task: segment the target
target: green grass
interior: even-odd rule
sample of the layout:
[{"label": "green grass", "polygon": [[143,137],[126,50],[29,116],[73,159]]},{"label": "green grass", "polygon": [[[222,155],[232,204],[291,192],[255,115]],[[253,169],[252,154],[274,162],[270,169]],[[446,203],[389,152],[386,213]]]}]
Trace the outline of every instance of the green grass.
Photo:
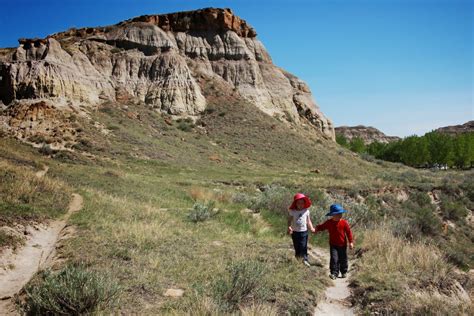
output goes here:
[{"label": "green grass", "polygon": [[[289,311],[293,314],[310,313],[327,285],[327,267],[305,268],[293,258],[291,240],[286,233],[286,210],[295,192],[306,192],[313,200],[312,218],[315,224],[324,220],[329,203],[343,203],[351,212],[348,216],[356,234],[356,244],[366,240],[374,226],[385,220],[392,222],[415,219],[422,223],[423,216],[408,215],[405,205],[397,200],[394,190],[419,191],[423,194],[414,196],[412,203],[424,204],[422,195],[432,189],[453,192],[463,191],[467,197],[472,195],[469,175],[454,172],[436,173],[416,170],[397,164],[368,162],[318,135],[315,131],[282,124],[236,97],[226,98],[216,96],[210,100],[210,108],[192,128],[180,128],[178,124],[167,125],[165,116],[144,105],[131,105],[127,111],[117,104],[107,103],[91,113],[92,117],[104,126],[113,127],[108,135],[102,135],[91,121],[79,117],[75,118],[83,131],[74,152],[61,152],[54,154],[52,159],[39,155],[37,150],[7,138],[0,139],[0,162],[7,166],[0,190],[6,196],[0,209],[9,221],[30,215],[54,218],[64,212],[70,192],[80,193],[84,198],[84,208],[70,218],[70,223],[78,228],[74,237],[64,241],[59,254],[70,264],[82,263],[99,273],[107,273],[120,284],[119,305],[108,309],[112,313],[183,314],[199,311],[210,313],[223,311],[222,297],[232,296],[225,290],[216,295],[216,284],[231,284],[229,268],[239,262],[256,262],[264,267],[264,287],[241,298],[240,312],[265,311],[271,314]],[[434,244],[425,249],[436,251],[436,260],[445,268],[447,257],[469,267],[472,246],[467,224],[459,219],[459,213],[451,207],[444,212],[459,225],[442,237],[436,230],[422,236]],[[377,289],[367,302],[360,302],[370,313],[373,302],[390,303],[390,294],[407,295],[397,281],[398,274],[392,269],[381,290]],[[377,279],[367,281],[369,268],[383,263],[378,256],[363,256],[354,274],[354,280],[362,290],[370,288]],[[204,221],[193,223],[188,217],[196,203],[204,204],[215,200],[215,207],[222,211]],[[27,198],[23,203],[15,182],[23,176],[28,185]],[[174,300],[163,295],[167,288],[184,288],[185,296]],[[311,245],[327,246],[327,234],[311,236]],[[51,168],[43,180],[35,179],[34,174],[44,163]],[[131,110],[139,114],[140,120],[130,118],[126,113]],[[409,242],[398,235],[399,245],[405,245]],[[456,240],[466,252],[454,248]],[[391,245],[383,244],[378,251],[387,250]],[[253,278],[243,271],[244,280]],[[22,176],[11,178],[10,172]],[[182,121],[184,125],[191,125],[191,121]],[[357,291],[356,299],[364,296]],[[229,309],[237,311],[235,303]],[[321,173],[309,172],[317,168]]]}]

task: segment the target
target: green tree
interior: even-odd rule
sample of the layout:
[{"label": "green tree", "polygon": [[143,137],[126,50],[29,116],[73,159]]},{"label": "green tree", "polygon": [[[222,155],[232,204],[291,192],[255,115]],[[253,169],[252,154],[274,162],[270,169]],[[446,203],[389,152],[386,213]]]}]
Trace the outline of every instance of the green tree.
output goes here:
[{"label": "green tree", "polygon": [[353,138],[350,143],[350,150],[357,153],[361,153],[365,152],[366,148],[364,141],[361,138],[357,137],[355,138]]},{"label": "green tree", "polygon": [[452,147],[452,164],[458,168],[463,168],[470,167],[474,159],[473,154],[474,156],[474,151],[473,147],[474,143],[474,133],[468,133],[466,134],[462,134],[454,137]]},{"label": "green tree", "polygon": [[449,165],[451,162],[453,153],[452,146],[452,137],[448,135],[441,133],[433,131],[433,132],[428,133],[423,136],[427,138],[428,148],[430,156],[430,161],[429,161],[431,165],[436,164]]},{"label": "green tree", "polygon": [[429,160],[429,152],[426,137],[419,137],[415,135],[406,138],[402,141],[401,146],[400,158],[403,163],[410,166],[422,166],[426,164]]},{"label": "green tree", "polygon": [[349,146],[348,140],[347,139],[344,135],[340,134],[336,134],[336,142],[340,145],[346,148],[350,147]]},{"label": "green tree", "polygon": [[382,157],[387,148],[387,144],[378,142],[379,141],[375,141],[368,145],[367,145],[366,149],[367,153],[373,156],[378,159],[382,159]]}]

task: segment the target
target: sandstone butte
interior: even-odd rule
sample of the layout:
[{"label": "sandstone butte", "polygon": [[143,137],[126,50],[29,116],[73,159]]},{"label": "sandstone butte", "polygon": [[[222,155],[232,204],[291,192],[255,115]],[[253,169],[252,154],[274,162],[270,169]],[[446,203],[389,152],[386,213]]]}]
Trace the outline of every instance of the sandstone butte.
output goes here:
[{"label": "sandstone butte", "polygon": [[[20,39],[18,48],[0,48],[0,99],[4,109],[0,117],[0,127],[7,130],[20,125],[17,107],[28,113],[28,107],[35,103],[32,112],[37,113],[51,112],[50,106],[58,111],[86,109],[107,101],[133,100],[144,103],[160,111],[177,116],[197,116],[206,109],[208,96],[202,88],[202,81],[218,81],[230,86],[232,90],[267,114],[284,120],[309,125],[328,139],[335,139],[333,123],[319,109],[307,84],[298,78],[273,64],[271,57],[263,45],[257,38],[257,33],[247,22],[234,15],[230,9],[207,8],[200,10],[159,15],[146,15],[130,19],[111,26],[75,29],[53,34],[43,39]],[[40,104],[45,110],[38,111],[38,101],[45,102]],[[292,45],[288,38],[288,45]]]}]

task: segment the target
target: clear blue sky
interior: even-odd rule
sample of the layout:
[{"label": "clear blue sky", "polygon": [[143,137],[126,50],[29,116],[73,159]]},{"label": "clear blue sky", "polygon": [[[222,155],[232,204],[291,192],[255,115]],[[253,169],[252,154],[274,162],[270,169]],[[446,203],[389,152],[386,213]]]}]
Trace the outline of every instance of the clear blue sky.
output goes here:
[{"label": "clear blue sky", "polygon": [[303,79],[309,84],[322,111],[332,119],[336,126],[361,124],[375,126],[388,134],[402,136],[413,134],[421,134],[440,126],[463,123],[474,119],[473,90],[473,0],[467,0],[306,0],[244,0],[240,1],[160,0],[33,0],[0,0],[0,47],[15,46],[19,37],[41,37],[73,27],[92,26],[112,24],[134,16],[194,9],[205,7],[229,7],[256,28],[259,37],[269,51],[275,63]]}]

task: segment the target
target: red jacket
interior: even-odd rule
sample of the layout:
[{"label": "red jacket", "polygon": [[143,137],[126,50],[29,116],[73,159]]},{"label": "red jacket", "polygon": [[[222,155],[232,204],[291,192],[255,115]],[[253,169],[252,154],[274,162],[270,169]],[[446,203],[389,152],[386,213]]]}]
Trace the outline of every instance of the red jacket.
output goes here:
[{"label": "red jacket", "polygon": [[342,247],[347,245],[347,239],[351,244],[353,241],[353,236],[347,221],[343,219],[336,221],[330,219],[322,224],[316,226],[316,231],[328,230],[329,234],[329,239],[330,245],[338,246]]}]

